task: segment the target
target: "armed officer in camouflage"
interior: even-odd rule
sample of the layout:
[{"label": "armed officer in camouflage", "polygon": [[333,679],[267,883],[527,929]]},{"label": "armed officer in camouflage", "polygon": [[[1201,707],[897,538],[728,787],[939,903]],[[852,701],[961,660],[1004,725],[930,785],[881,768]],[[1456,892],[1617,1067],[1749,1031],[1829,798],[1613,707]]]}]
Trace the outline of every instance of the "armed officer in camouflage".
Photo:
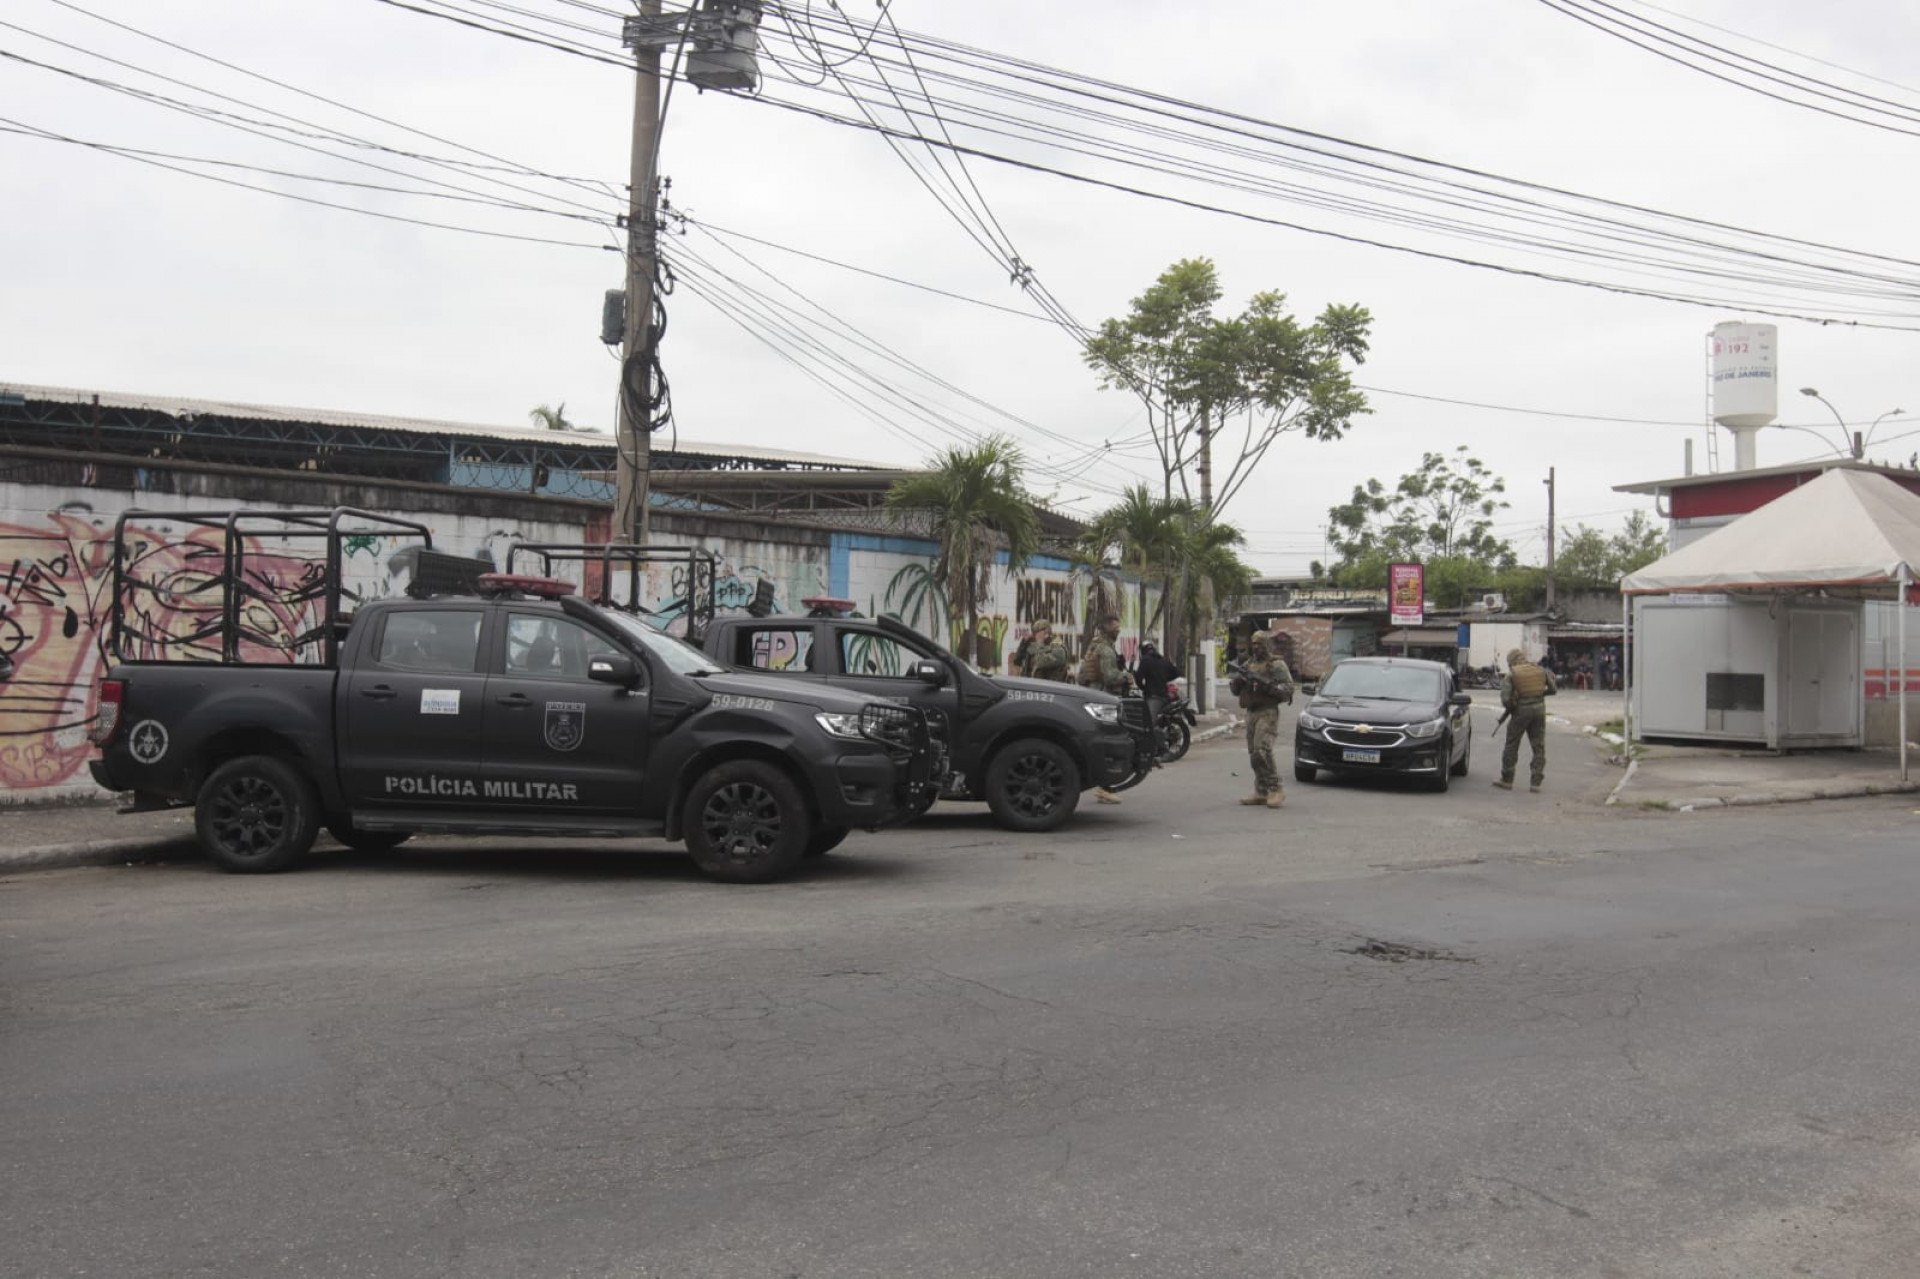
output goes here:
[{"label": "armed officer in camouflage", "polygon": [[[1082,658],[1077,681],[1081,686],[1095,688],[1117,695],[1126,695],[1132,689],[1132,679],[1118,656],[1117,643],[1121,628],[1118,616],[1108,615],[1102,619],[1100,630],[1092,639]],[[1119,796],[1101,786],[1094,792],[1099,803],[1120,804]]]},{"label": "armed officer in camouflage", "polygon": [[1283,807],[1285,796],[1273,753],[1280,726],[1280,707],[1293,680],[1286,663],[1273,654],[1268,636],[1256,632],[1249,641],[1249,659],[1230,685],[1247,713],[1247,745],[1256,785],[1254,793],[1240,801],[1245,806],[1264,805],[1272,810]]},{"label": "armed officer in camouflage", "polygon": [[1069,658],[1064,645],[1054,638],[1051,623],[1042,621],[1035,624],[1026,651],[1022,674],[1030,678],[1066,682],[1069,678]]},{"label": "armed officer in camouflage", "polygon": [[1516,648],[1508,653],[1509,670],[1501,685],[1502,704],[1509,716],[1502,758],[1500,779],[1492,784],[1497,788],[1509,790],[1513,787],[1522,737],[1530,742],[1530,792],[1541,791],[1546,767],[1545,746],[1546,715],[1544,699],[1557,693],[1557,682],[1551,672],[1527,659],[1523,650]]}]

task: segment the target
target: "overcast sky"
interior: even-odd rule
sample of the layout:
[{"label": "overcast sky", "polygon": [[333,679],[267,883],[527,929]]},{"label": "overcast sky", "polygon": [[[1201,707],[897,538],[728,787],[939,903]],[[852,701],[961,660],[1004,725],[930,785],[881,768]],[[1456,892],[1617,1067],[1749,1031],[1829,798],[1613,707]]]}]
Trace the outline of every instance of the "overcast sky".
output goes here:
[{"label": "overcast sky", "polygon": [[[1265,573],[1298,573],[1321,554],[1326,511],[1370,475],[1391,481],[1430,451],[1469,445],[1510,487],[1500,526],[1527,560],[1541,556],[1548,467],[1558,468],[1560,522],[1616,527],[1637,503],[1610,486],[1678,474],[1689,436],[1705,469],[1706,333],[1723,319],[1778,322],[1783,424],[1760,440],[1762,466],[1811,456],[1839,439],[1832,413],[1794,388],[1815,385],[1855,427],[1919,401],[1913,204],[1920,173],[1920,86],[1901,83],[1920,38],[1920,10],[1888,0],[1678,0],[1613,8],[1912,112],[1904,133],[1772,100],[1613,38],[1539,0],[892,1],[902,30],[1461,169],[1805,242],[1796,248],[1694,224],[1680,258],[1727,274],[1696,279],[1520,243],[1564,232],[1497,221],[1484,206],[1449,210],[1495,236],[1469,239],[1325,204],[1387,194],[1271,167],[1283,148],[1240,135],[1244,153],[1212,156],[1230,186],[1201,184],[947,124],[976,148],[1351,238],[1345,240],[1119,192],[975,157],[967,168],[1001,233],[1065,310],[1089,326],[1116,315],[1176,259],[1212,257],[1235,311],[1257,290],[1281,290],[1304,318],[1337,301],[1373,311],[1373,351],[1358,375],[1375,408],[1342,443],[1283,439],[1226,515],[1249,531],[1252,561]],[[220,184],[68,143],[0,132],[9,192],[0,207],[0,381],[523,425],[533,405],[564,403],[575,421],[610,428],[616,365],[597,340],[601,292],[622,282],[606,219],[624,203],[632,73],[373,0],[13,0],[0,17],[0,50],[55,67],[300,130],[268,138],[12,59],[0,63],[3,123],[112,146],[419,189],[423,176],[550,211],[534,214],[200,164],[197,171],[377,212],[566,242],[543,245],[390,221]],[[668,243],[685,265],[664,350],[682,439],[788,448],[910,466],[964,433],[1003,429],[1021,438],[1038,466],[1033,486],[1088,514],[1133,477],[1157,477],[1135,402],[1098,388],[1067,332],[1047,322],[876,134],[681,85],[669,100],[661,163],[676,205],[704,226]],[[801,333],[852,324],[959,392],[861,354],[862,367],[928,408],[944,426],[876,405],[888,427],[828,391],[732,319],[731,279],[816,310]],[[1831,248],[1883,256],[1841,264],[1899,281],[1852,299],[1818,283],[1751,284],[1759,259],[1714,256],[1734,241],[1781,257],[1835,263]],[[500,167],[462,172],[361,148],[400,176],[294,148],[284,138],[343,152],[331,129],[406,151]],[[853,108],[787,81],[810,71],[785,26],[770,33],[769,99]],[[616,1],[517,0],[517,7],[612,33]],[[420,3],[547,30],[617,55],[617,40],[521,18],[483,0]],[[101,22],[83,9],[392,122],[371,120]],[[1512,273],[1525,270],[1748,305],[1663,302]],[[1886,419],[1874,453],[1904,461],[1920,446],[1920,420]],[[847,265],[1029,313],[1021,316],[847,270]],[[1760,308],[1839,319],[1869,311],[1878,328],[1767,316]],[[1296,200],[1259,193],[1242,179],[1296,183]],[[861,25],[881,15],[873,0],[842,0]],[[513,176],[501,160],[582,183]],[[913,82],[895,66],[889,79],[909,103]]]}]

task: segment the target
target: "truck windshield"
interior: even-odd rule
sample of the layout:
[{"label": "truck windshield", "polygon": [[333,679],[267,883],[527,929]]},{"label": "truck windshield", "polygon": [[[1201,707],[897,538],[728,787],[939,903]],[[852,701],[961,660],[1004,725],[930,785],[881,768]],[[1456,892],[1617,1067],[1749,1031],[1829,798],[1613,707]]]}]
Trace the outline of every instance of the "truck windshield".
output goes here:
[{"label": "truck windshield", "polygon": [[1428,702],[1439,700],[1441,678],[1437,672],[1416,668],[1344,663],[1331,673],[1319,691],[1321,696]]},{"label": "truck windshield", "polygon": [[691,676],[722,673],[722,668],[718,666],[700,650],[677,638],[668,635],[627,614],[604,609],[602,614],[628,636],[636,641],[674,673]]}]

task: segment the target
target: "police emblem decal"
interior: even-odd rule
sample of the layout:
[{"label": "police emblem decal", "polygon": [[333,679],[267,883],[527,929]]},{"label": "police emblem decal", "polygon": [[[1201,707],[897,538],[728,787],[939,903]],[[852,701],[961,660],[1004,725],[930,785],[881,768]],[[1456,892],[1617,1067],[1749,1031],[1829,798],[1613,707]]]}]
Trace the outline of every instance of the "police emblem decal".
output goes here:
[{"label": "police emblem decal", "polygon": [[154,720],[145,720],[134,726],[129,735],[129,752],[137,762],[147,765],[158,763],[166,754],[169,747],[169,736],[163,725]]},{"label": "police emblem decal", "polygon": [[553,750],[565,752],[575,750],[584,740],[586,704],[575,702],[547,702],[545,706],[544,733],[545,742]]}]

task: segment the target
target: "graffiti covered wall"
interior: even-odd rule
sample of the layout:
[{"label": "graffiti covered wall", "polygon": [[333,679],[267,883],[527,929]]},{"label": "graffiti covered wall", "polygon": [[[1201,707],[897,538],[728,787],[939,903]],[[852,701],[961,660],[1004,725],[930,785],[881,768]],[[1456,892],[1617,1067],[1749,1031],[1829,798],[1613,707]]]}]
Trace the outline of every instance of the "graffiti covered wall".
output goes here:
[{"label": "graffiti covered wall", "polygon": [[[230,583],[219,531],[168,517],[169,513],[245,507],[252,511],[297,509],[251,496],[241,480],[210,477],[203,491],[236,494],[222,499],[150,488],[136,491],[57,483],[0,482],[0,652],[14,663],[13,677],[0,683],[0,803],[102,797],[85,767],[94,753],[85,736],[106,665],[115,521],[130,507],[155,513],[130,527],[128,575],[140,584],[123,615],[123,641],[130,656],[218,661],[223,637],[222,602],[230,591],[239,598],[238,650],[245,660],[300,662],[319,659],[318,628],[324,609],[324,543],[277,538],[262,524],[245,538],[242,564]],[[655,515],[656,542],[703,547],[717,555],[716,611],[800,612],[812,596],[849,597],[863,613],[893,612],[953,648],[965,619],[952,617],[930,576],[934,547],[918,540],[663,511]],[[517,542],[581,543],[608,540],[605,510],[562,502],[502,509],[486,497],[316,486],[312,496],[278,476],[269,491],[310,511],[344,503],[427,524],[438,550],[480,558],[502,569]],[[1131,661],[1140,636],[1139,593],[1129,583],[1096,583],[1063,560],[1042,557],[1017,579],[1000,567],[980,610],[981,666],[999,671],[1037,621],[1049,621],[1077,658],[1097,613],[1116,602],[1123,620],[1122,653]],[[413,543],[397,536],[369,535],[345,539],[342,580],[349,602],[402,594],[413,578]],[[688,587],[685,565],[650,565],[638,587],[638,602],[656,626],[685,634]],[[588,584],[578,562],[552,566],[555,574]],[[630,601],[632,589],[616,582],[614,596]],[[516,571],[540,571],[521,558]]]},{"label": "graffiti covered wall", "polygon": [[[134,495],[95,490],[0,484],[0,653],[11,659],[14,674],[0,686],[0,802],[98,794],[85,767],[93,751],[84,734],[95,712],[97,679],[104,673],[111,607],[114,524]],[[137,506],[160,513],[129,526],[127,561],[131,605],[123,616],[124,641],[129,656],[215,661],[220,654],[221,612],[227,584],[220,531],[165,518],[165,511],[208,510],[213,504],[164,493],[141,493]],[[317,627],[323,612],[324,546],[318,539],[289,540],[265,534],[248,537],[234,592],[240,597],[240,655],[250,661],[312,661],[318,657]],[[343,581],[350,599],[377,599],[404,590],[412,574],[409,542],[395,538],[369,536],[346,539]],[[505,530],[480,517],[438,517],[433,521],[436,548],[502,563],[513,539],[581,540],[581,527],[561,524]],[[256,503],[250,509],[294,509]]]},{"label": "graffiti covered wall", "polygon": [[[1099,581],[1056,556],[1039,556],[1017,578],[1008,572],[1003,561],[993,572],[990,592],[979,608],[980,667],[1004,671],[1010,657],[1039,621],[1048,622],[1076,661],[1102,612],[1112,608],[1121,619],[1120,655],[1130,664],[1135,658],[1142,633],[1141,594],[1133,581],[1114,578]],[[895,613],[913,627],[958,651],[967,619],[953,616],[943,593],[932,582],[931,567],[936,549],[933,543],[905,538],[835,534],[835,594],[850,598],[866,614]],[[1149,615],[1159,606],[1160,590],[1151,587],[1145,597]]]}]

